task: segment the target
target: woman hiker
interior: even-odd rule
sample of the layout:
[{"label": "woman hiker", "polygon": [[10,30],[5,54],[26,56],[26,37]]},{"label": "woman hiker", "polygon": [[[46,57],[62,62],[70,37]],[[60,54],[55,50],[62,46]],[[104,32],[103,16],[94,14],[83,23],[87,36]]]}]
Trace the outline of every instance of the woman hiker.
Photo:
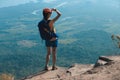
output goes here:
[{"label": "woman hiker", "polygon": [[[45,44],[47,49],[46,62],[45,66],[45,70],[48,70],[48,64],[50,59],[50,55],[52,52],[52,61],[53,65],[52,66],[52,70],[56,70],[57,69],[56,64],[56,55],[58,43],[58,36],[56,35],[56,31],[54,25],[54,23],[58,20],[61,15],[61,14],[58,10],[54,8],[52,9],[48,8],[44,8],[43,11],[43,20],[40,21],[38,25],[39,29],[40,32],[40,28],[43,27],[43,31],[42,29],[41,32],[45,31],[44,35],[46,32],[47,34],[45,36],[44,41],[45,39]],[[53,19],[50,19],[52,12],[56,12],[57,13],[57,17],[56,15]]]}]

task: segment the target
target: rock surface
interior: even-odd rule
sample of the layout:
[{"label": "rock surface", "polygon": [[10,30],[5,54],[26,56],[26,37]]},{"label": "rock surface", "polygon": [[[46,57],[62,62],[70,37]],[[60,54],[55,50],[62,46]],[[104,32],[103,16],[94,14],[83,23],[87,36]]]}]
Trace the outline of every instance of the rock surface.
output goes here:
[{"label": "rock surface", "polygon": [[[33,75],[27,77],[21,80],[104,80],[102,79],[107,80],[120,80],[120,56],[101,56],[94,65],[92,64],[75,64],[68,68],[58,67],[58,69],[56,70],[51,70],[51,66],[50,69],[49,71],[41,71],[40,73]],[[96,65],[97,65],[98,66],[94,66]]]}]

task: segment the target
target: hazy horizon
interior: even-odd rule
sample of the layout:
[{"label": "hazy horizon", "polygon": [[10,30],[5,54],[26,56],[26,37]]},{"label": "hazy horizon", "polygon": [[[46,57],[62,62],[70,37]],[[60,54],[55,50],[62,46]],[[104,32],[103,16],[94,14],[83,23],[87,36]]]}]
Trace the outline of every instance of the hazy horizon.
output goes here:
[{"label": "hazy horizon", "polygon": [[82,1],[82,0],[73,1],[65,0],[67,1],[59,0],[41,0],[43,1],[35,0],[1,0],[0,3],[0,8],[6,7],[15,6],[22,4],[25,4],[31,2],[35,3],[42,2],[45,4],[48,3],[53,3],[61,1],[61,3],[64,2],[68,3],[68,2],[72,3],[70,2],[75,3],[79,3],[80,4],[85,3],[89,3],[93,5],[97,4],[110,6],[116,8],[120,8],[120,0],[113,0],[115,1],[111,0],[99,0],[101,1],[97,0],[86,0]]}]

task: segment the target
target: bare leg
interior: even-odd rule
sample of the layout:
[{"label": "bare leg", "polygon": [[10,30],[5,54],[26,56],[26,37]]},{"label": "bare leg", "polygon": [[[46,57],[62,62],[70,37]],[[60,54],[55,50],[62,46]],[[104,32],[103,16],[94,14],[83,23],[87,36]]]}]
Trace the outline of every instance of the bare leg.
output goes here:
[{"label": "bare leg", "polygon": [[56,64],[56,55],[57,47],[53,47],[52,50],[52,56],[53,68],[55,68]]},{"label": "bare leg", "polygon": [[46,63],[45,67],[47,68],[50,58],[51,51],[51,47],[47,47],[47,52],[46,59]]}]

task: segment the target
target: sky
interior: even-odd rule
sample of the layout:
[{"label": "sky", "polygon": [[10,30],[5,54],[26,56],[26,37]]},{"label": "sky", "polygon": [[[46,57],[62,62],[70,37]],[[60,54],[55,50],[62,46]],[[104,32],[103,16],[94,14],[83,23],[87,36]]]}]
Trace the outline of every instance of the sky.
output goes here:
[{"label": "sky", "polygon": [[38,2],[38,0],[0,0],[0,8],[4,7],[13,6],[20,5],[18,4],[23,4],[31,2]]},{"label": "sky", "polygon": [[21,4],[29,3],[30,2],[34,2],[35,3],[41,1],[45,3],[49,3],[57,1],[58,0],[0,0],[0,8],[4,7],[15,6]]},{"label": "sky", "polygon": [[0,8],[5,7],[11,6],[15,6],[21,4],[29,3],[30,2],[34,2],[35,3],[40,1],[44,3],[50,3],[58,1],[62,1],[64,2],[60,5],[58,7],[62,5],[63,5],[67,4],[65,3],[69,1],[70,2],[90,2],[96,4],[96,3],[108,5],[116,7],[120,7],[120,0],[73,0],[75,1],[69,0],[71,1],[67,0],[0,0]]}]

